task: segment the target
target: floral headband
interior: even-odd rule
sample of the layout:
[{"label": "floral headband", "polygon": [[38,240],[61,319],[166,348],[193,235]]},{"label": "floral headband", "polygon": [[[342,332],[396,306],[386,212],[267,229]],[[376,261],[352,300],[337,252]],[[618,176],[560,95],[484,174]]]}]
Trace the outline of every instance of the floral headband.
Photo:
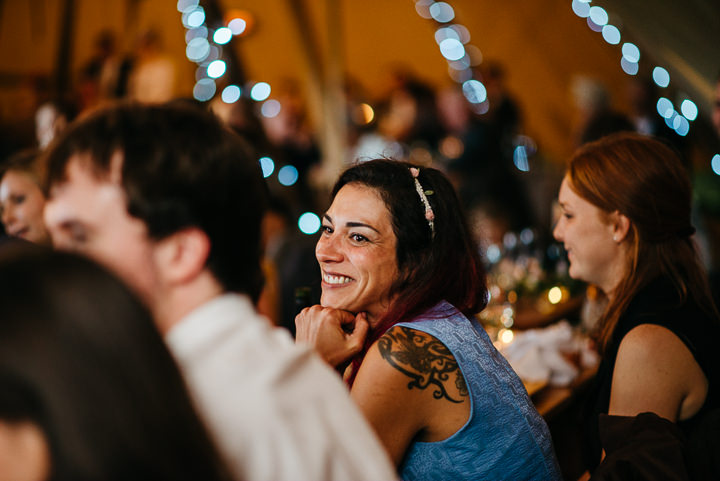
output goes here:
[{"label": "floral headband", "polygon": [[418,179],[419,173],[419,169],[415,167],[410,167],[410,172],[413,178],[416,190],[425,209],[425,218],[427,221],[431,231],[432,238],[434,238],[435,233],[434,224],[434,213],[430,204],[428,200],[427,195],[432,195],[434,191],[424,191]]}]

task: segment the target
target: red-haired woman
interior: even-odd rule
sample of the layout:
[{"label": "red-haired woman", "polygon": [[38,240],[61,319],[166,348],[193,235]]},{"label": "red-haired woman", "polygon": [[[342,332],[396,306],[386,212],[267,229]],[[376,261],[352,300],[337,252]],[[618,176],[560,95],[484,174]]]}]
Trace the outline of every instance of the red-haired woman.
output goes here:
[{"label": "red-haired woman", "polygon": [[[629,459],[637,462],[644,459],[652,464],[667,463],[667,443],[678,443],[677,428],[689,436],[703,414],[720,405],[720,357],[717,346],[720,335],[720,321],[691,237],[691,186],[680,160],[672,150],[659,141],[636,134],[615,134],[585,145],[572,158],[559,192],[559,200],[563,213],[554,231],[555,238],[564,243],[570,262],[570,276],[597,285],[610,299],[601,322],[599,341],[603,357],[597,376],[588,419],[588,467],[593,471],[602,458],[598,421],[602,418],[603,446],[607,456],[596,475],[611,471]],[[647,438],[633,446],[644,446],[645,454],[620,449],[631,444],[628,436],[612,434],[623,431],[623,423],[627,424],[629,435],[635,436],[658,427],[669,437],[655,446],[662,450],[653,452]],[[599,414],[615,415],[608,418]]]},{"label": "red-haired woman", "polygon": [[299,342],[311,342],[332,367],[351,365],[345,371],[353,395],[401,472],[401,479],[560,479],[547,426],[534,408],[517,376],[497,351],[473,315],[485,307],[487,295],[482,266],[466,226],[456,194],[447,179],[439,171],[390,160],[375,160],[354,166],[343,173],[333,189],[333,202],[325,215],[316,253],[322,276],[322,305],[304,309],[296,319]]}]

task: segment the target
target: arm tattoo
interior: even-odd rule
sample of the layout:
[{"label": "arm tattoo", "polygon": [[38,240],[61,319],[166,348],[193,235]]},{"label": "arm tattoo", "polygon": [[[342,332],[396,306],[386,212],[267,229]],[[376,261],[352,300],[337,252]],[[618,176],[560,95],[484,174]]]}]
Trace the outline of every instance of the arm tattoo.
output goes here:
[{"label": "arm tattoo", "polygon": [[379,351],[383,359],[396,369],[412,379],[408,384],[408,389],[417,388],[423,390],[433,385],[433,398],[438,399],[444,398],[454,403],[462,403],[463,399],[453,399],[447,391],[445,384],[451,374],[455,373],[455,384],[461,397],[468,397],[468,391],[463,376],[455,359],[447,347],[437,339],[404,326],[396,326],[383,335],[378,342]]}]

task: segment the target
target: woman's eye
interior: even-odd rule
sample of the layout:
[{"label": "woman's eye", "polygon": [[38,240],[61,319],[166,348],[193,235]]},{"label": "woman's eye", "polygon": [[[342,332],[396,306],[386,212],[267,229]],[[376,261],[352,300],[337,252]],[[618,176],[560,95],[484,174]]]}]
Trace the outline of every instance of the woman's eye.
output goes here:
[{"label": "woman's eye", "polygon": [[570,219],[573,217],[571,214],[567,213],[563,213],[563,216],[567,219],[569,220]]},{"label": "woman's eye", "polygon": [[23,203],[25,199],[25,195],[19,195],[13,197],[13,200],[15,204],[19,204]]},{"label": "woman's eye", "polygon": [[368,240],[365,236],[358,234],[351,234],[351,239],[356,242],[365,242]]},{"label": "woman's eye", "polygon": [[330,226],[323,225],[320,229],[322,234],[330,234],[333,232],[331,227]]}]

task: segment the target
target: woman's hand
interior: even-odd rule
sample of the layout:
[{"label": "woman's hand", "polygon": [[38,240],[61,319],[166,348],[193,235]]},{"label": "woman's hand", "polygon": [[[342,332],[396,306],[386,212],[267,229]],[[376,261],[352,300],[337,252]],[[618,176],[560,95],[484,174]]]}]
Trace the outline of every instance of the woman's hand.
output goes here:
[{"label": "woman's hand", "polygon": [[365,313],[353,314],[347,311],[317,305],[304,309],[295,317],[296,329],[296,342],[303,342],[312,345],[323,359],[333,367],[337,367],[361,351],[367,335],[369,326]]}]

